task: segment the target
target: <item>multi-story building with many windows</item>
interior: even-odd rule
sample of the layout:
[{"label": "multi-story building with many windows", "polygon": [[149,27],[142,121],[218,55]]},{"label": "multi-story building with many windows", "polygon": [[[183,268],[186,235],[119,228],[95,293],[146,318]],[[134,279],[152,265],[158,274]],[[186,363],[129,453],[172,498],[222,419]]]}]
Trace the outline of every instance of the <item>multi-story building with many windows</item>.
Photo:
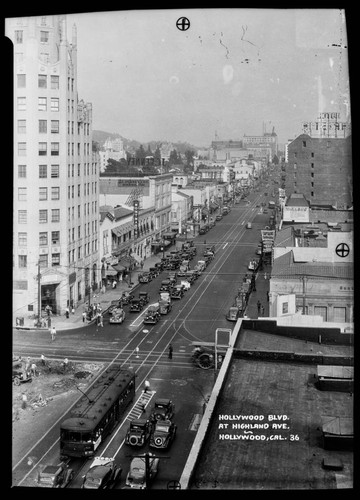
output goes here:
[{"label": "multi-story building with many windows", "polygon": [[100,279],[98,258],[99,190],[99,177],[98,158],[92,151],[92,105],[78,100],[77,87],[77,43],[76,26],[72,30],[72,42],[67,41],[66,16],[44,16],[6,19],[6,35],[13,41],[14,57],[14,208],[13,277],[13,307],[16,315],[20,317],[34,313],[50,304],[54,313],[62,314],[66,306],[76,305],[85,298],[93,284],[97,285]]}]

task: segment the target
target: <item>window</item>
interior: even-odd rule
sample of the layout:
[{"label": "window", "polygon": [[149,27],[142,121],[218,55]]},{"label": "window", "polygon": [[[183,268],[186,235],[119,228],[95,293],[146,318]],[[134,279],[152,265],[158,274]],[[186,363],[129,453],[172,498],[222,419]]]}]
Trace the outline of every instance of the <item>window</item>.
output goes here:
[{"label": "window", "polygon": [[18,133],[26,133],[26,120],[18,120],[17,123],[18,126],[17,127]]},{"label": "window", "polygon": [[59,154],[59,143],[55,142],[54,142],[52,143],[51,144],[51,155],[54,156],[54,155],[58,156]]},{"label": "window", "polygon": [[40,42],[43,43],[48,43],[49,39],[49,32],[47,31],[40,31]]},{"label": "window", "polygon": [[60,209],[51,209],[52,217],[51,222],[60,222]]},{"label": "window", "polygon": [[18,178],[26,178],[26,165],[18,165]]},{"label": "window", "polygon": [[59,200],[60,198],[60,187],[52,187],[51,190],[51,199],[54,200]]},{"label": "window", "polygon": [[20,111],[26,111],[26,98],[24,97],[18,97],[17,100],[17,110]]},{"label": "window", "polygon": [[27,188],[23,187],[19,187],[18,190],[18,201],[26,201],[27,199]]},{"label": "window", "polygon": [[288,312],[288,302],[284,302],[282,305],[282,312],[283,314],[287,314]]},{"label": "window", "polygon": [[39,235],[39,245],[42,246],[47,246],[48,244],[48,233],[46,232],[40,232]]},{"label": "window", "polygon": [[47,165],[39,165],[39,178],[47,178]]},{"label": "window", "polygon": [[311,177],[313,178],[314,177],[314,173],[312,171],[311,173]]},{"label": "window", "polygon": [[315,306],[314,309],[314,315],[318,315],[322,317],[324,321],[327,321],[327,307],[325,306]]},{"label": "window", "polygon": [[26,246],[27,244],[27,233],[25,232],[19,232],[18,235],[18,245],[21,246]]},{"label": "window", "polygon": [[311,168],[314,168],[314,163],[311,163]]},{"label": "window", "polygon": [[47,109],[47,98],[45,97],[39,97],[38,100],[38,110],[41,111],[46,111]]},{"label": "window", "polygon": [[334,322],[338,322],[345,323],[346,321],[346,307],[334,307],[333,310],[333,320]]},{"label": "window", "polygon": [[22,143],[18,143],[18,156],[26,156],[26,143],[24,142],[20,142]]},{"label": "window", "polygon": [[57,254],[52,254],[52,266],[56,266],[60,265],[60,253],[55,253]]},{"label": "window", "polygon": [[51,89],[59,89],[59,76],[55,75],[51,75]]},{"label": "window", "polygon": [[40,52],[39,58],[41,62],[45,63],[45,64],[49,63],[49,53],[44,52]]},{"label": "window", "polygon": [[78,193],[77,194],[79,198],[81,195],[81,186],[82,185],[78,184],[78,191],[77,189]]},{"label": "window", "polygon": [[51,234],[51,240],[53,245],[58,245],[60,241],[60,231],[52,231]]},{"label": "window", "polygon": [[23,31],[21,30],[16,30],[15,33],[15,43],[20,44],[24,43],[23,42]]},{"label": "window", "polygon": [[47,187],[39,187],[39,201],[43,201],[47,200]]},{"label": "window", "polygon": [[59,165],[51,165],[51,178],[59,178]]},{"label": "window", "polygon": [[314,193],[315,192],[311,191],[311,197],[314,197]]},{"label": "window", "polygon": [[311,187],[314,187],[314,182],[311,182]]},{"label": "window", "polygon": [[59,133],[59,120],[51,120],[51,133]]},{"label": "window", "polygon": [[39,210],[39,223],[47,223],[48,221],[48,211],[46,210]]},{"label": "window", "polygon": [[306,141],[302,141],[302,146],[305,147],[306,147]]},{"label": "window", "polygon": [[17,77],[17,88],[25,88],[26,86],[26,75],[24,74],[18,74]]},{"label": "window", "polygon": [[39,143],[39,155],[45,155],[43,156],[47,155],[47,144],[46,142],[43,142]]},{"label": "window", "polygon": [[38,75],[38,87],[41,88],[47,88],[47,75]]},{"label": "window", "polygon": [[27,210],[19,210],[18,213],[18,223],[21,224],[26,224],[27,222]]},{"label": "window", "polygon": [[47,121],[45,120],[39,120],[39,133],[47,133]]},{"label": "window", "polygon": [[47,254],[43,254],[39,256],[39,265],[41,268],[48,267],[48,256]]},{"label": "window", "polygon": [[27,256],[25,255],[20,255],[18,256],[19,268],[26,268],[27,266]]},{"label": "window", "polygon": [[311,157],[314,157],[314,152],[311,152]]},{"label": "window", "polygon": [[59,111],[59,98],[51,98],[51,111],[55,111],[55,112]]}]

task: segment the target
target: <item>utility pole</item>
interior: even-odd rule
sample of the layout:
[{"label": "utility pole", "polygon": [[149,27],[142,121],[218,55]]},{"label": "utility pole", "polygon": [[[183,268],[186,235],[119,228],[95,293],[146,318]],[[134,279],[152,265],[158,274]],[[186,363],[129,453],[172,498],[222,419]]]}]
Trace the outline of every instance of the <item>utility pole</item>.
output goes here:
[{"label": "utility pole", "polygon": [[302,276],[303,288],[303,304],[302,308],[303,310],[302,314],[305,315],[306,313],[306,296],[305,294],[306,290],[305,285],[305,281],[306,277],[304,276]]},{"label": "utility pole", "polygon": [[37,326],[40,327],[41,327],[41,284],[41,280],[40,263],[40,259],[38,262],[38,271],[37,275],[38,287],[38,311]]}]

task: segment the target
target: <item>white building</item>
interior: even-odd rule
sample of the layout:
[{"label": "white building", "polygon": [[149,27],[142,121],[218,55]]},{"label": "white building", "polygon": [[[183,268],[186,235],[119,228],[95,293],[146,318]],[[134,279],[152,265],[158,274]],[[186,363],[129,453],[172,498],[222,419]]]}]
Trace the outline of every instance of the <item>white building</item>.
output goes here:
[{"label": "white building", "polygon": [[[63,313],[66,306],[81,302],[90,290],[90,286],[99,282],[98,235],[99,204],[98,159],[92,152],[92,105],[78,99],[77,88],[77,43],[76,26],[73,27],[71,44],[67,40],[66,16],[43,16],[6,19],[6,34],[14,43],[14,188],[13,303],[14,316],[19,317],[37,313],[40,308],[50,305],[55,313]],[[40,287],[36,278],[39,269],[41,274]]]},{"label": "white building", "polygon": [[103,151],[99,151],[100,161],[100,168],[101,172],[104,172],[108,163],[108,160],[111,159],[118,161],[126,158],[126,153],[123,146],[123,141],[119,138],[114,139],[108,138],[105,142],[103,147],[104,149]]}]

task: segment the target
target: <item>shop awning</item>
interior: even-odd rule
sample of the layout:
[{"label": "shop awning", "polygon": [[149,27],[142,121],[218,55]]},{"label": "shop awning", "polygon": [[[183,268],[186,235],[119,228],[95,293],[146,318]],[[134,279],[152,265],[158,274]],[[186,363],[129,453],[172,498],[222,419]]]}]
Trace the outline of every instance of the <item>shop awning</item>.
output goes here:
[{"label": "shop awning", "polygon": [[119,263],[113,266],[113,267],[117,272],[121,272],[122,271],[127,268],[126,267],[126,266],[121,263],[121,260]]},{"label": "shop awning", "polygon": [[177,233],[175,232],[166,232],[162,234],[162,237],[165,238],[175,238]]},{"label": "shop awning", "polygon": [[117,270],[112,267],[109,267],[109,268],[105,270],[105,275],[108,276],[116,276],[118,272]]}]

